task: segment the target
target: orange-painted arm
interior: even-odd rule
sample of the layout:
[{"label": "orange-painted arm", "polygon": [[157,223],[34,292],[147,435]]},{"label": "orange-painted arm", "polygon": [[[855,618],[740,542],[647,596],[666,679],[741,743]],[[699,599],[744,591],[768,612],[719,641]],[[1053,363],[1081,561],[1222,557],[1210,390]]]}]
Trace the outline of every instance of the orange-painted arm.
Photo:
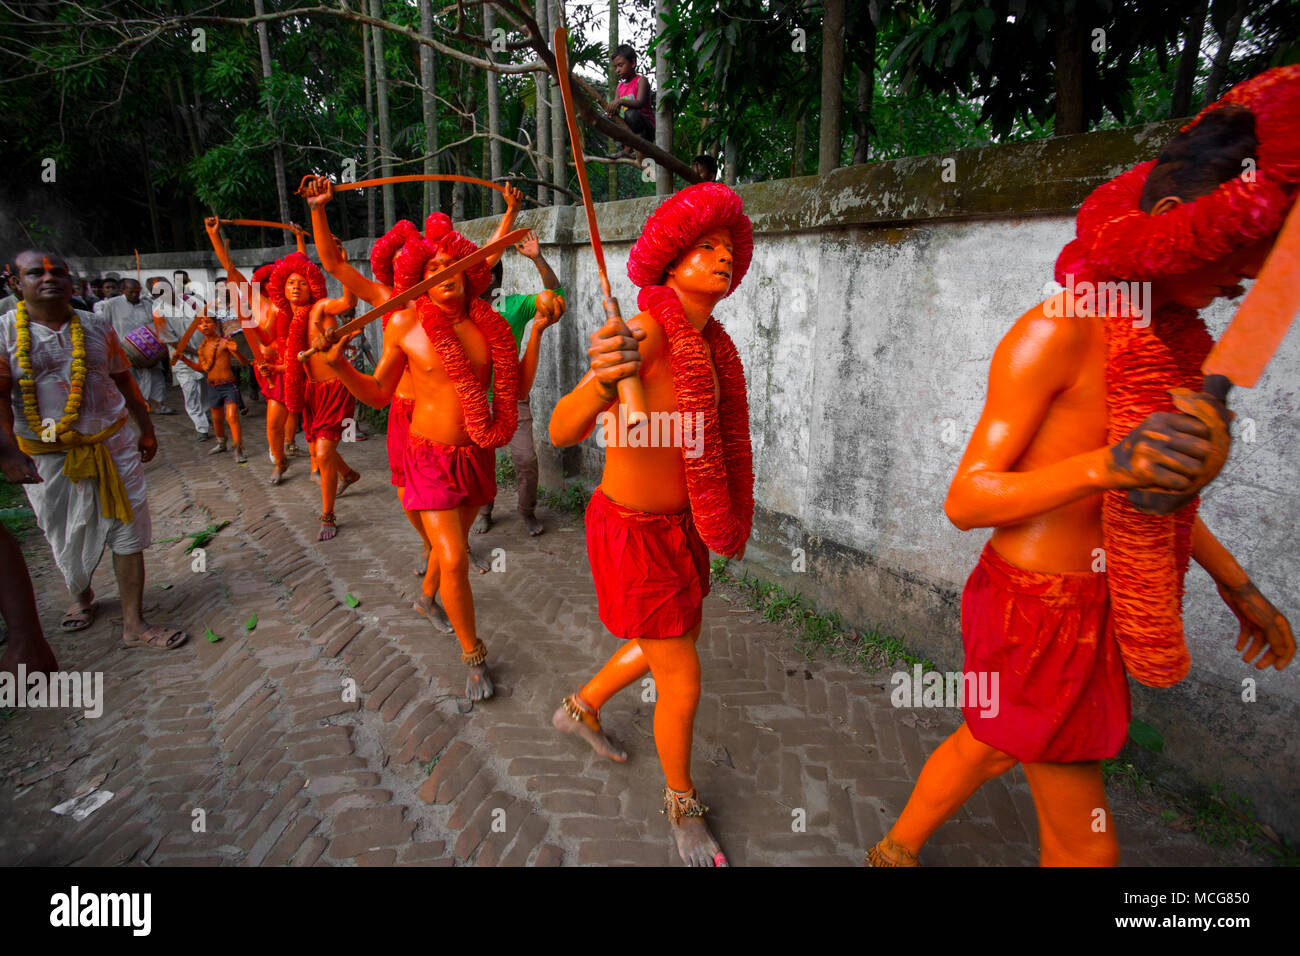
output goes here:
[{"label": "orange-painted arm", "polygon": [[333,197],[333,187],[328,177],[319,176],[313,177],[305,177],[299,191],[306,196],[311,214],[313,237],[323,268],[341,282],[344,286],[358,297],[373,306],[381,304],[391,297],[392,291],[387,286],[364,276],[348,263],[339,244],[329,228],[326,207]]},{"label": "orange-painted arm", "polygon": [[1243,569],[1198,517],[1192,526],[1192,557],[1214,578],[1219,594],[1238,620],[1240,627],[1235,648],[1243,654],[1242,661],[1248,662],[1257,657],[1255,668],[1261,670],[1271,666],[1278,670],[1284,669],[1296,655],[1296,643],[1289,622],[1283,614],[1262,595]]},{"label": "orange-painted arm", "polygon": [[547,427],[554,446],[561,447],[575,445],[586,439],[593,431],[599,415],[618,402],[617,386],[618,380],[640,374],[643,356],[638,344],[648,336],[640,314],[626,324],[633,336],[617,335],[618,322],[609,320],[591,336],[591,347],[587,350],[591,358],[590,369],[577,386],[557,403]]},{"label": "orange-painted arm", "polygon": [[[505,185],[505,192],[507,209],[499,225],[490,238],[489,243],[496,241],[508,234],[511,230],[522,204],[522,192],[510,185]],[[500,260],[505,251],[502,250],[488,257],[486,261],[489,267],[494,267]]]},{"label": "orange-painted arm", "polygon": [[539,362],[541,336],[546,328],[556,323],[565,311],[564,299],[548,291],[538,295],[528,343],[519,366],[519,396],[521,401],[527,399],[534,384]]},{"label": "orange-painted arm", "polygon": [[1035,436],[1055,396],[1073,382],[1078,370],[1082,335],[1069,319],[1054,319],[1032,309],[1014,325],[999,345],[992,360],[985,406],[953,479],[945,504],[945,513],[960,530],[1016,524],[1112,486],[1106,466],[1109,448],[1101,448],[1065,459],[1034,471],[1011,471]]},{"label": "orange-painted arm", "polygon": [[403,336],[413,328],[419,320],[411,310],[401,310],[394,314],[385,331],[382,350],[373,375],[361,373],[343,357],[344,346],[355,336],[348,336],[333,344],[327,351],[320,353],[344,385],[355,397],[372,408],[382,408],[388,405],[407,366],[406,354],[398,344]]}]

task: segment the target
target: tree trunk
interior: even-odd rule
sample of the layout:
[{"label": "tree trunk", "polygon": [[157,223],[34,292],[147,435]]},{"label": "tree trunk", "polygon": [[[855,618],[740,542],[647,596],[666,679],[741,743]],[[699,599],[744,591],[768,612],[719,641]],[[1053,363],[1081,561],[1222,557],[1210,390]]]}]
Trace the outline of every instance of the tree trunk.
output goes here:
[{"label": "tree trunk", "polygon": [[[538,180],[547,181],[550,161],[550,136],[551,124],[549,102],[549,74],[544,71],[540,71],[535,74],[536,130],[536,141],[535,146],[538,159]],[[550,0],[535,0],[534,17],[544,37],[549,40],[551,33],[549,26],[549,12]],[[550,190],[547,186],[537,185],[537,200],[542,205],[550,205]]]},{"label": "tree trunk", "polygon": [[791,163],[790,177],[799,177],[805,175],[806,163],[806,140],[807,118],[806,113],[799,116],[795,124],[795,130]]},{"label": "tree trunk", "polygon": [[1179,62],[1171,102],[1170,118],[1184,117],[1189,114],[1196,70],[1199,60],[1200,48],[1209,0],[1200,0],[1191,14],[1191,19],[1188,25],[1184,46]]},{"label": "tree trunk", "polygon": [[[555,186],[566,187],[568,176],[566,121],[558,81],[550,83],[551,99],[550,117],[551,122],[552,177],[551,181]],[[554,30],[564,24],[563,8],[560,0],[549,0],[548,20],[549,24],[549,35],[553,34]],[[569,201],[568,194],[559,190],[553,190],[552,202],[556,205],[567,205]]]},{"label": "tree trunk", "polygon": [[1053,32],[1055,44],[1055,110],[1054,135],[1060,136],[1085,132],[1084,109],[1084,75],[1085,35],[1081,25],[1077,9],[1072,8],[1055,17]]},{"label": "tree trunk", "polygon": [[871,67],[867,69],[859,67],[858,72],[854,121],[854,146],[852,164],[857,165],[867,162],[870,154],[870,134],[874,92],[874,70],[877,45],[877,30],[869,16],[864,16],[865,26],[868,36],[866,42],[866,55]]},{"label": "tree trunk", "polygon": [[[501,142],[494,137],[500,132],[500,108],[497,74],[489,70],[486,77],[487,83],[489,154],[489,179],[495,182],[502,176],[502,161]],[[491,42],[496,24],[496,13],[490,3],[483,6],[484,33],[487,40]],[[497,190],[490,190],[492,201],[492,213],[497,214],[505,213],[504,197]],[[486,59],[493,60],[494,55],[490,49],[485,53]]]},{"label": "tree trunk", "polygon": [[[616,88],[617,78],[612,63],[614,52],[619,43],[618,0],[609,0],[608,61],[608,78],[611,91]],[[618,164],[610,164],[608,171],[608,199],[615,202],[618,198]]]},{"label": "tree trunk", "polygon": [[[375,27],[373,31],[380,161],[381,175],[385,177],[393,175],[393,156],[389,110],[387,70],[384,55],[383,30]],[[385,231],[392,229],[396,221],[394,185],[384,185],[382,189]],[[382,0],[369,0],[370,15],[376,19],[383,18]]]},{"label": "tree trunk", "polygon": [[150,159],[147,145],[142,126],[136,127],[141,154],[142,171],[144,176],[151,229],[155,252],[162,251],[162,245],[160,237],[160,226],[155,193],[152,179]]},{"label": "tree trunk", "polygon": [[[267,97],[267,114],[275,139],[273,151],[274,172],[282,222],[290,222],[290,213],[284,156],[269,90],[269,82],[272,76],[272,64],[269,47],[268,25],[264,21],[257,24],[257,30],[264,86]],[[257,16],[265,15],[265,0],[254,0],[254,11]]]},{"label": "tree trunk", "polygon": [[821,117],[819,133],[818,174],[823,177],[840,165],[842,150],[841,127],[844,69],[844,38],[846,7],[845,0],[826,0],[822,32],[821,97]]},{"label": "tree trunk", "polygon": [[1225,29],[1208,78],[1205,87],[1202,99],[1202,107],[1207,106],[1218,99],[1226,74],[1231,55],[1239,36],[1246,9],[1245,0],[1238,0],[1225,25]]},{"label": "tree trunk", "polygon": [[[438,147],[436,84],[434,49],[422,44],[419,51],[421,84],[427,90],[422,96],[422,112],[425,129],[425,157],[422,170],[426,174],[436,174],[438,165],[436,154]],[[440,208],[440,183],[427,181],[424,185],[424,211],[426,217]],[[420,16],[420,33],[430,38],[433,33],[432,0],[419,0]]]},{"label": "tree trunk", "polygon": [[737,182],[738,164],[738,150],[733,139],[729,137],[724,146],[724,181],[727,186],[735,188]]},{"label": "tree trunk", "polygon": [[[667,41],[661,41],[656,45],[655,66],[655,79],[657,98],[655,114],[656,118],[655,144],[666,152],[673,152],[673,116],[664,90],[670,80],[670,50]],[[656,165],[656,197],[665,198],[673,193],[673,172],[660,164]],[[667,15],[672,8],[672,0],[656,0],[656,35],[662,32]]]},{"label": "tree trunk", "polygon": [[[372,178],[375,170],[375,128],[373,108],[373,60],[369,27],[362,26],[362,38],[365,78],[366,149],[366,163],[364,175],[358,176],[358,179]],[[378,237],[375,190],[370,188],[365,190],[367,213],[367,236],[372,239]]]}]

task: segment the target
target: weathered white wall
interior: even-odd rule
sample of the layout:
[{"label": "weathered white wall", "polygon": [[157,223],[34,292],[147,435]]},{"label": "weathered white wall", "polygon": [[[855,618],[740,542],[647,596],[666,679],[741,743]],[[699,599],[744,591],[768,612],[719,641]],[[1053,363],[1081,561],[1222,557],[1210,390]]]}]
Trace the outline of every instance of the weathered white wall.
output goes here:
[{"label": "weathered white wall", "polygon": [[[755,258],[747,278],[716,312],[739,346],[747,372],[755,455],[757,520],[744,566],[800,590],[856,627],[893,633],[946,668],[960,666],[959,593],[989,532],[958,532],[942,514],[945,492],[983,403],[988,364],[997,342],[1019,315],[1044,297],[1057,253],[1073,234],[1073,208],[1098,181],[1153,153],[1170,128],[1158,126],[958,154],[959,182],[943,184],[936,156],[839,171],[827,180],[812,178],[740,188],[756,226]],[[1261,818],[1294,838],[1300,835],[1300,664],[1262,674],[1242,663],[1234,649],[1237,626],[1202,570],[1192,568],[1185,618],[1194,669],[1179,687],[1158,692],[1135,685],[1135,714],[1160,730],[1166,747],[1151,769],[1173,783],[1225,789],[1253,798]],[[1300,520],[1300,396],[1300,333],[1290,335],[1256,390],[1234,390],[1229,405],[1250,423],[1220,478],[1203,497],[1203,518],[1272,600],[1300,626],[1300,552],[1294,540]],[[587,338],[603,321],[600,290],[581,212],[571,207],[526,212],[519,223],[538,229],[548,259],[569,291],[567,316],[548,336],[532,398],[545,485],[556,487],[568,476],[597,481],[603,454],[593,441],[564,455],[549,446],[545,426],[556,400],[584,374]],[[612,284],[626,316],[638,310],[625,267],[629,247],[656,202],[633,200],[598,207]],[[530,262],[510,253],[505,260],[507,291],[534,291],[538,280]],[[1204,313],[1216,336],[1233,310],[1221,302]],[[211,254],[167,259],[199,277]],[[481,242],[495,223],[478,220],[463,228]],[[791,549],[806,550],[807,571],[791,571]],[[1246,678],[1257,680],[1255,703],[1241,700]],[[354,263],[364,261],[368,242],[349,244]]]}]

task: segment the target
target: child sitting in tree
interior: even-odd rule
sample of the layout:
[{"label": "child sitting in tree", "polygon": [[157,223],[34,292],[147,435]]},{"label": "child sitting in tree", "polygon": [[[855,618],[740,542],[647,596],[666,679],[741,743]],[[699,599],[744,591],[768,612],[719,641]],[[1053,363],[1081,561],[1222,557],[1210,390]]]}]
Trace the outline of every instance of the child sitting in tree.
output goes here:
[{"label": "child sitting in tree", "polygon": [[[612,65],[618,79],[615,98],[605,107],[610,116],[620,116],[635,135],[650,141],[654,140],[656,120],[651,100],[651,90],[649,80],[636,72],[637,53],[628,45],[624,44],[617,47],[612,58]],[[633,151],[624,145],[616,156],[633,156]]]},{"label": "child sitting in tree", "polygon": [[210,412],[217,443],[210,455],[226,451],[227,443],[224,424],[229,424],[237,464],[247,463],[242,444],[242,437],[238,403],[238,379],[234,364],[243,362],[238,354],[238,342],[224,335],[206,308],[198,323],[198,330],[203,336],[196,362],[180,352],[177,357],[189,367],[202,374],[206,374],[211,388]]}]

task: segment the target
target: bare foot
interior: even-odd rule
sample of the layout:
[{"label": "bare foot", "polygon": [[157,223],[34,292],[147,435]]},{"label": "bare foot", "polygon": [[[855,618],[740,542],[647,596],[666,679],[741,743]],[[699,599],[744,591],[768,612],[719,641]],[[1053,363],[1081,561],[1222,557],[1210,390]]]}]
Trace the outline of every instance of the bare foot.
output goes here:
[{"label": "bare foot", "polygon": [[335,525],[327,523],[322,523],[317,540],[320,541],[325,541],[333,539],[337,534],[337,530]]},{"label": "bare foot", "polygon": [[470,530],[474,534],[483,534],[490,530],[493,524],[493,520],[490,513],[480,512],[472,524]]},{"label": "bare foot", "polygon": [[545,528],[541,522],[533,515],[523,515],[521,517],[530,536],[538,536],[544,533]]},{"label": "bare foot", "polygon": [[468,548],[468,553],[471,565],[476,569],[479,574],[485,574],[489,572],[490,566],[478,558],[475,554],[473,548]]},{"label": "bare foot", "polygon": [[413,572],[414,576],[421,578],[425,577],[427,571],[430,553],[430,548],[425,548],[422,562]]},{"label": "bare foot", "polygon": [[208,455],[214,455],[224,453],[227,449],[226,440],[223,438],[219,438],[213,448],[209,451]]},{"label": "bare foot", "polygon": [[433,595],[422,594],[412,607],[423,616],[436,628],[446,633],[454,633],[454,629],[444,610]]},{"label": "bare foot", "polygon": [[584,722],[572,720],[562,704],[553,714],[552,724],[560,732],[575,735],[586,741],[598,755],[616,762],[626,762],[627,753],[601,732],[589,727]]},{"label": "bare foot", "polygon": [[696,867],[728,866],[726,859],[708,827],[704,817],[682,817],[672,828],[678,851],[681,858],[686,865]]},{"label": "bare foot", "polygon": [[237,464],[246,464],[248,460],[244,452],[242,445],[235,445],[235,459]]},{"label": "bare foot", "polygon": [[274,469],[269,483],[272,485],[279,485],[282,481],[287,468],[287,463],[277,463]]},{"label": "bare foot", "polygon": [[337,495],[341,495],[347,488],[358,481],[362,477],[359,472],[354,471],[349,475],[345,475],[340,477],[337,490]]},{"label": "bare foot", "polygon": [[484,664],[469,667],[466,689],[466,695],[473,701],[484,700],[493,697],[494,687],[487,668]]}]

